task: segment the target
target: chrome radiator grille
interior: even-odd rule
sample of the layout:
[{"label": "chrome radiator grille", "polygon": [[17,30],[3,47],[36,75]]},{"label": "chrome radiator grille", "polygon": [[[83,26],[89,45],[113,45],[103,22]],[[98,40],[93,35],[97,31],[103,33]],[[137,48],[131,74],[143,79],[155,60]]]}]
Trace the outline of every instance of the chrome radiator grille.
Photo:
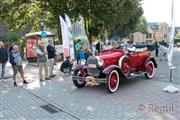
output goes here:
[{"label": "chrome radiator grille", "polygon": [[96,58],[94,57],[90,57],[88,60],[88,75],[98,77],[100,73],[100,70],[98,68],[98,62]]}]

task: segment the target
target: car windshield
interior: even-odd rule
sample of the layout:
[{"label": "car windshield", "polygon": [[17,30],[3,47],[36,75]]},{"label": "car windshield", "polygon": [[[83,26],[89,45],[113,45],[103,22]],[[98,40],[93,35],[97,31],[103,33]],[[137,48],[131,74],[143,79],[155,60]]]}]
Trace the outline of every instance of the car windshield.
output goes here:
[{"label": "car windshield", "polygon": [[[122,50],[126,51],[128,46],[126,43],[120,42],[111,42],[107,43],[102,43],[101,46],[101,51],[104,50]],[[154,44],[138,44],[134,45],[136,49],[136,51],[143,51],[141,50],[145,51],[148,50],[149,51],[153,51],[155,48]]]}]

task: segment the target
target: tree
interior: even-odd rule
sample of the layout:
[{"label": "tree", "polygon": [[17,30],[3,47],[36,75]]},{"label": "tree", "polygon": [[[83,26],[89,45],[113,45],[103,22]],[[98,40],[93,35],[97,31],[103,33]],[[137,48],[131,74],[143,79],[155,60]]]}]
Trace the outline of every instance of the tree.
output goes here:
[{"label": "tree", "polygon": [[[16,0],[9,2],[9,0],[5,0],[1,2],[0,7],[2,11],[0,12],[0,20],[6,23],[11,30],[15,30],[22,29],[28,24],[32,24],[34,25],[33,29],[34,31],[43,26],[52,29],[57,28],[60,34],[59,14],[60,15],[64,16],[64,13],[68,14],[74,22],[78,19],[80,14],[84,18],[85,22],[85,26],[86,32],[90,38],[93,34],[93,36],[103,36],[106,30],[111,37],[117,35],[122,37],[127,36],[131,32],[135,30],[139,20],[143,13],[141,6],[140,0],[24,0]],[[3,11],[7,11],[7,13],[2,12]]]},{"label": "tree", "polygon": [[180,32],[178,32],[175,37],[176,39],[180,39]]},{"label": "tree", "polygon": [[146,19],[145,20],[144,16],[141,16],[137,25],[136,30],[136,31],[146,34],[148,34],[148,25]]},{"label": "tree", "polygon": [[[7,25],[5,26],[9,28],[10,32],[11,31],[23,30],[27,25],[32,24],[33,24],[33,26],[32,30],[34,31],[39,30],[43,23],[47,18],[43,16],[47,16],[48,13],[46,12],[41,11],[40,4],[41,4],[40,1],[32,0],[3,0],[5,1],[1,1],[0,8],[1,9],[0,14],[0,19],[1,23]],[[43,18],[43,22],[42,20]]]}]

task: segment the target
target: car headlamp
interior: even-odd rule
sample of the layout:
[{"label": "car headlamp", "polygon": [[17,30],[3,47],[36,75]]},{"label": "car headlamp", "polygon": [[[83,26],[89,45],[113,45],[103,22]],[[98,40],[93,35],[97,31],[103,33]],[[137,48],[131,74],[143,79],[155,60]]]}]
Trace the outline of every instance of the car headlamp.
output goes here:
[{"label": "car headlamp", "polygon": [[97,62],[98,60],[98,65],[101,66],[103,66],[104,62],[100,57],[96,56]]}]

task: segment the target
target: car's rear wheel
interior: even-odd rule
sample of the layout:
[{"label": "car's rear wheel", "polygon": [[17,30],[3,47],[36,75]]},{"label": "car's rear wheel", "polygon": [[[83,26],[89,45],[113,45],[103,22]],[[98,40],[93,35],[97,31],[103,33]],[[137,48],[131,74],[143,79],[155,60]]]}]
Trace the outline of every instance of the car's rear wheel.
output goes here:
[{"label": "car's rear wheel", "polygon": [[150,60],[147,64],[145,70],[146,68],[146,72],[145,75],[147,79],[149,79],[153,78],[155,71],[154,63],[151,61]]},{"label": "car's rear wheel", "polygon": [[119,86],[119,75],[117,71],[118,70],[113,70],[107,77],[107,85],[106,85],[108,92],[112,93],[116,92]]},{"label": "car's rear wheel", "polygon": [[[85,86],[86,82],[87,81],[81,80],[83,81],[73,80],[73,84],[78,88],[83,88]],[[73,76],[82,77],[81,73],[78,71],[74,71]]]}]

